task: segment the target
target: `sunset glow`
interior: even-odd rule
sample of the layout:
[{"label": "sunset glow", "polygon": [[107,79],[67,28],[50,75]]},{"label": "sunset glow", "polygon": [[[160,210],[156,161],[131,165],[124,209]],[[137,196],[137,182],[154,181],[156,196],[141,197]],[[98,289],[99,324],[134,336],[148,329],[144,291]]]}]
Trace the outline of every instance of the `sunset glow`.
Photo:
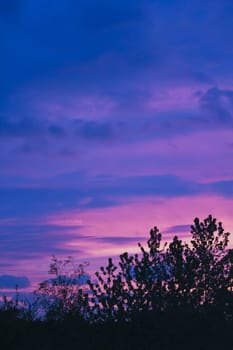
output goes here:
[{"label": "sunset glow", "polygon": [[92,273],[111,256],[116,257],[125,250],[131,253],[138,251],[137,242],[147,243],[149,229],[157,225],[164,234],[164,240],[169,240],[176,234],[185,239],[189,240],[189,227],[195,217],[204,218],[211,214],[223,223],[226,230],[233,232],[233,70],[232,22],[233,3],[226,1],[140,1],[108,1],[38,0],[29,2],[22,0],[5,7],[0,4],[0,27],[4,34],[1,40],[0,135],[0,275],[11,275],[13,287],[15,276],[28,277],[28,290],[46,276],[52,254],[62,258],[71,255],[79,261],[89,261],[89,272]]}]

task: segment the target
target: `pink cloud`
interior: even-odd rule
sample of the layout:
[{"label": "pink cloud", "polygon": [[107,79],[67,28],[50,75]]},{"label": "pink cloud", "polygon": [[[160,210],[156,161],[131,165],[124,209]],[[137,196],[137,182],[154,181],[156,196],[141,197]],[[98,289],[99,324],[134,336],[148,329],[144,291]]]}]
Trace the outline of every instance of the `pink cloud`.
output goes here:
[{"label": "pink cloud", "polygon": [[[136,198],[125,204],[102,209],[97,209],[75,210],[63,213],[58,216],[55,214],[46,218],[50,223],[58,225],[72,225],[78,222],[83,225],[81,234],[88,237],[87,241],[75,241],[75,236],[72,241],[67,241],[67,245],[70,246],[85,249],[86,254],[92,257],[98,257],[101,255],[120,253],[122,249],[127,249],[131,251],[137,250],[135,243],[121,247],[115,247],[111,244],[103,244],[102,241],[93,243],[89,239],[90,236],[99,237],[107,236],[111,238],[116,236],[129,237],[141,237],[145,236],[145,242],[148,238],[148,232],[155,225],[159,227],[162,231],[171,226],[186,224],[192,224],[194,218],[199,216],[202,220],[210,214],[217,217],[217,219],[223,222],[227,230],[233,232],[232,209],[233,199],[228,199],[218,196],[199,196],[170,199],[166,199],[151,197]],[[189,231],[187,235],[183,234],[189,239]],[[168,238],[172,237],[169,233]],[[230,241],[233,242],[233,236]],[[164,237],[166,240],[166,233]]]},{"label": "pink cloud", "polygon": [[[175,234],[188,241],[190,237],[189,231],[176,232],[172,233],[171,226],[186,225],[191,225],[195,217],[199,217],[201,220],[211,214],[219,220],[223,222],[225,229],[233,233],[233,226],[232,213],[233,199],[210,195],[201,195],[192,197],[184,197],[169,199],[165,199],[157,197],[137,197],[131,200],[122,198],[122,204],[113,207],[93,209],[77,209],[61,211],[48,215],[44,215],[37,219],[40,223],[53,225],[57,225],[62,228],[56,234],[63,236],[61,241],[54,238],[55,243],[54,250],[61,248],[63,252],[61,258],[71,254],[76,258],[78,262],[89,261],[90,265],[86,271],[92,274],[103,264],[107,264],[107,257],[117,257],[126,250],[130,253],[140,252],[136,242],[140,242],[146,247],[146,242],[149,237],[149,231],[153,226],[158,226],[162,232],[168,232],[163,235],[164,241],[170,241]],[[7,272],[16,275],[24,275],[28,276],[32,283],[31,288],[35,288],[38,282],[46,278],[51,256],[53,252],[51,249],[51,254],[42,251],[27,253],[27,258],[22,258],[17,260],[17,264],[8,268]],[[7,258],[6,261],[1,260],[1,264],[9,262]],[[47,238],[50,242],[53,240],[52,236]],[[120,238],[130,238],[128,241]],[[231,237],[231,246],[233,243],[233,237]]]}]

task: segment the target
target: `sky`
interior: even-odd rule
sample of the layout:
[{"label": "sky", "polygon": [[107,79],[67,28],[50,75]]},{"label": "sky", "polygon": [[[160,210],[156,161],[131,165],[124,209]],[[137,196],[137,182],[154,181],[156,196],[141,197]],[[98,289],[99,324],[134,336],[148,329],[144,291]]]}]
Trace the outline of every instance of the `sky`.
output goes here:
[{"label": "sky", "polygon": [[164,240],[169,240],[176,234],[188,241],[191,223],[196,216],[202,219],[211,214],[223,223],[227,231],[233,232],[233,20],[233,2],[229,0],[53,0],[0,0],[0,260],[0,288],[14,288],[16,283],[23,288],[31,288],[46,277],[52,254],[62,259],[71,255],[80,262],[89,261],[88,271],[91,273],[107,262],[107,258],[127,251],[132,253],[138,251],[137,242],[147,242],[149,229],[157,225],[163,233]]}]

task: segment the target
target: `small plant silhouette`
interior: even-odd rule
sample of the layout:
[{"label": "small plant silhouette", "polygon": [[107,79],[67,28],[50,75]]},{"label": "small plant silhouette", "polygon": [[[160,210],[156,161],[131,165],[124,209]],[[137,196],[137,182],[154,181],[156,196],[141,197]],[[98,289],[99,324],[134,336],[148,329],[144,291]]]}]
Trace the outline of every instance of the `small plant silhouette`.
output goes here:
[{"label": "small plant silhouette", "polygon": [[48,273],[53,276],[53,277],[44,281],[39,284],[39,288],[34,292],[40,301],[40,307],[46,316],[46,319],[61,319],[68,315],[74,315],[79,316],[84,314],[88,306],[88,295],[81,287],[83,283],[82,279],[87,277],[85,273],[85,269],[88,264],[87,263],[81,264],[77,264],[74,259],[70,256],[65,259],[59,259],[53,255]]}]

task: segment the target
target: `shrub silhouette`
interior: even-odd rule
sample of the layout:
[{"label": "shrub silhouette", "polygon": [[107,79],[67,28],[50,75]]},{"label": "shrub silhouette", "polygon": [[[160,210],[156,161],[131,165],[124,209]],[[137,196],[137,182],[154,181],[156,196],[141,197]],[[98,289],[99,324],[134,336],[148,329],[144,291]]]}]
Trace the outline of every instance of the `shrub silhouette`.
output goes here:
[{"label": "shrub silhouette", "polygon": [[69,256],[65,259],[59,259],[53,256],[50,265],[49,272],[53,277],[40,283],[38,289],[34,292],[37,297],[36,302],[40,310],[40,312],[46,320],[60,320],[69,315],[79,317],[85,314],[88,304],[88,295],[85,290],[81,287],[82,283],[82,279],[85,275],[85,268],[87,264],[76,264],[73,258]]}]

